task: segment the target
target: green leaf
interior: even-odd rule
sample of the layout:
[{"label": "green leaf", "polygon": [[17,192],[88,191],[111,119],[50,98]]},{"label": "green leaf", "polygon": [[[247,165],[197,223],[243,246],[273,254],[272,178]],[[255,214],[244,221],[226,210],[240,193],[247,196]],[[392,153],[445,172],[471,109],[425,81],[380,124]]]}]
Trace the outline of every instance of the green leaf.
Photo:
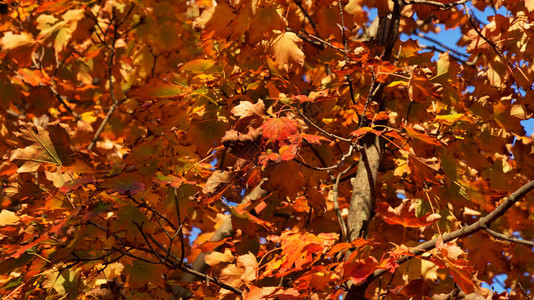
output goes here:
[{"label": "green leaf", "polygon": [[203,73],[207,70],[214,66],[216,62],[213,60],[200,59],[196,59],[188,62],[181,67],[180,70],[193,72],[194,73]]}]

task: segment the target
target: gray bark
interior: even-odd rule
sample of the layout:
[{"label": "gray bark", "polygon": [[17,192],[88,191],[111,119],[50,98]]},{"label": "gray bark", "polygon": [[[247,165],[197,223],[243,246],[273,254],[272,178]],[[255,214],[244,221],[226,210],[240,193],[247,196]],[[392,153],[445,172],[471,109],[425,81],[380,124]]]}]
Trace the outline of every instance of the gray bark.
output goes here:
[{"label": "gray bark", "polygon": [[382,149],[382,144],[379,137],[373,135],[366,137],[362,147],[366,155],[361,155],[356,176],[350,180],[353,190],[349,207],[348,218],[349,240],[354,240],[361,236],[366,237],[368,225],[371,220],[375,206],[375,189]]}]

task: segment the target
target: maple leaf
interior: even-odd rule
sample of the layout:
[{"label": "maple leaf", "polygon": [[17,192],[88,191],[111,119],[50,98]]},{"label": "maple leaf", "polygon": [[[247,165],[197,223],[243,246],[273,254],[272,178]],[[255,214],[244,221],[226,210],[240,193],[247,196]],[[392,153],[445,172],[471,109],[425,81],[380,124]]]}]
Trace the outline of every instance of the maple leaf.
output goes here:
[{"label": "maple leaf", "polygon": [[290,137],[298,133],[298,129],[299,125],[297,121],[293,119],[286,117],[282,117],[278,118],[270,118],[263,123],[261,127],[263,136],[263,138],[267,140],[267,143],[277,143],[283,145],[287,143]]},{"label": "maple leaf", "polygon": [[179,95],[184,91],[184,87],[174,84],[169,83],[163,80],[155,78],[151,78],[145,85],[137,86],[129,90],[127,94],[129,98],[130,97],[135,98],[141,100],[150,100],[156,98],[162,98],[171,97]]},{"label": "maple leaf", "polygon": [[118,192],[122,194],[128,194],[128,193],[132,195],[137,193],[143,190],[145,186],[143,182],[140,182],[137,175],[133,173],[126,173],[126,172],[116,176],[108,179],[101,185],[104,187],[109,189],[114,192]]},{"label": "maple leaf", "polygon": [[165,273],[163,265],[152,264],[138,260],[134,260],[131,264],[126,264],[124,267],[124,272],[129,275],[127,280],[131,288],[138,288],[150,283],[158,285],[163,283],[163,278],[159,275]]},{"label": "maple leaf", "polygon": [[305,56],[301,49],[297,45],[303,41],[293,32],[281,32],[278,36],[274,37],[270,43],[270,48],[273,56],[275,60],[279,65],[280,69],[286,72],[295,65],[302,66],[304,65]]},{"label": "maple leaf", "polygon": [[264,103],[260,98],[256,104],[252,104],[251,102],[247,101],[240,101],[239,105],[235,106],[231,111],[232,113],[240,119],[247,117],[254,116],[264,116],[265,107]]},{"label": "maple leaf", "polygon": [[320,253],[328,247],[334,244],[338,238],[338,234],[332,233],[328,234],[322,233],[317,236],[313,234],[309,233],[304,234],[300,233],[296,230],[286,230],[280,237],[280,242],[282,245],[282,252],[283,256],[278,260],[269,262],[264,275],[279,269],[277,276],[282,276],[286,274],[300,270],[306,265],[311,263],[318,258],[317,254]]},{"label": "maple leaf", "polygon": [[204,259],[207,264],[211,266],[213,266],[218,265],[218,264],[227,262],[229,263],[234,261],[234,257],[230,249],[226,248],[223,253],[217,251],[213,251],[207,254],[206,255]]},{"label": "maple leaf", "polygon": [[423,227],[428,226],[432,224],[441,217],[439,214],[428,213],[422,216],[418,217],[416,215],[416,202],[406,199],[397,207],[393,209],[388,203],[382,202],[377,203],[377,207],[376,212],[386,223],[394,225],[398,224],[407,227]]},{"label": "maple leaf", "polygon": [[357,285],[362,282],[378,268],[379,262],[375,258],[371,256],[365,259],[355,259],[357,252],[354,252],[344,264],[344,277],[350,279]]},{"label": "maple leaf", "polygon": [[216,62],[212,60],[201,59],[197,59],[188,62],[182,66],[181,65],[180,70],[193,72],[194,73],[206,73],[206,71],[214,66]]},{"label": "maple leaf", "polygon": [[275,5],[269,6],[260,6],[256,8],[254,19],[253,17],[249,26],[255,30],[251,30],[249,37],[249,43],[253,44],[258,42],[263,39],[265,35],[274,32],[279,32],[285,28],[286,24],[283,18],[280,14]]},{"label": "maple leaf", "polygon": [[40,126],[30,123],[19,122],[20,133],[16,133],[21,139],[32,144],[22,149],[17,149],[12,153],[10,161],[19,160],[25,161],[23,165],[19,167],[18,172],[33,172],[43,163],[50,163],[58,166],[69,165],[72,163],[69,135],[66,130],[66,126],[57,122],[48,124],[47,130]]}]

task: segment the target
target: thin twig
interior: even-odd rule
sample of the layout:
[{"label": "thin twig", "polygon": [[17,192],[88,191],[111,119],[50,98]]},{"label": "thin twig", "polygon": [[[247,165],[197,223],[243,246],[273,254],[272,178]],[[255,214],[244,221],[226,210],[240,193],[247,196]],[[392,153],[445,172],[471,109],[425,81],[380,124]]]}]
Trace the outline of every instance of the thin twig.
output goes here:
[{"label": "thin twig", "polygon": [[117,28],[115,25],[114,30],[113,38],[110,45],[108,45],[102,41],[106,47],[110,50],[108,64],[108,81],[110,93],[111,101],[112,99],[112,104],[107,114],[97,130],[94,135],[92,140],[88,147],[88,150],[91,151],[94,147],[105,127],[109,121],[112,115],[119,105],[120,103],[116,98],[113,89],[113,74],[112,74],[115,55],[115,46],[117,38],[118,38],[117,33]]},{"label": "thin twig", "polygon": [[[341,30],[343,42],[344,50],[343,55],[344,53],[345,64],[349,64],[349,60],[347,54],[349,50],[348,47],[348,39],[346,35],[345,29],[344,18],[343,9],[341,1],[338,1],[338,5],[339,9],[341,25]],[[350,74],[348,74],[344,76],[349,86],[349,91],[351,100],[354,106],[358,103],[357,102],[354,95],[355,95],[352,80]]]},{"label": "thin twig", "polygon": [[458,51],[448,46],[433,38],[427,36],[419,32],[417,32],[416,35],[441,47],[447,50],[448,51],[452,52],[459,56],[469,57],[469,55]]},{"label": "thin twig", "polygon": [[498,232],[491,230],[493,229],[488,228],[484,228],[484,232],[485,231],[489,234],[498,239],[504,240],[515,243],[528,246],[530,247],[534,247],[534,242],[516,238],[510,237]]},{"label": "thin twig", "polygon": [[410,0],[408,1],[403,1],[403,5],[425,4],[428,5],[436,6],[441,10],[445,10],[450,9],[458,5],[462,5],[471,0],[463,0],[451,3],[443,3],[435,1],[427,0]]},{"label": "thin twig", "polygon": [[517,286],[518,286],[521,292],[527,300],[528,299],[533,299],[526,293],[528,292],[524,289],[519,280],[515,281],[517,282]]},{"label": "thin twig", "polygon": [[307,10],[304,9],[301,2],[297,0],[294,0],[295,3],[299,8],[314,30],[314,32],[318,35],[317,27],[316,24],[311,17],[307,11]]},{"label": "thin twig", "polygon": [[330,166],[324,167],[318,167],[312,166],[296,158],[292,159],[299,164],[310,169],[317,171],[326,171],[338,168],[341,164],[342,163],[341,160],[338,164]]},{"label": "thin twig", "polygon": [[183,233],[182,226],[183,225],[180,212],[178,197],[177,189],[173,187],[174,193],[174,200],[177,214],[178,224],[178,230],[177,232],[180,240],[181,246],[181,255],[180,262],[178,263],[182,264],[184,260],[185,254],[185,246]]},{"label": "thin twig", "polygon": [[[221,287],[231,291],[237,294],[242,295],[243,291],[239,289],[222,282],[218,279],[214,277],[212,277],[208,275],[195,270],[183,264],[176,264],[176,267],[181,270],[185,272],[196,276],[202,278],[207,282],[212,282]],[[153,241],[161,250],[166,251],[168,250],[160,243],[151,236],[147,237]],[[175,256],[173,255],[171,254],[171,256]]]},{"label": "thin twig", "polygon": [[479,28],[478,27],[474,22],[469,12],[469,10],[465,4],[463,4],[465,11],[469,21],[473,28],[480,37],[489,44],[498,55],[502,58],[504,58],[504,56],[497,45],[496,45],[483,35]]},{"label": "thin twig", "polygon": [[319,42],[321,44],[330,47],[343,54],[346,54],[346,51],[324,40],[319,37],[309,33],[305,31],[301,31],[303,32],[310,37],[315,40]]},{"label": "thin twig", "polygon": [[[158,257],[155,250],[148,249],[140,247],[134,246],[128,243],[123,239],[116,234],[112,233],[113,236],[122,243],[124,247],[129,247],[130,249],[123,250],[118,248],[113,248],[110,250],[119,252],[125,255],[147,263],[154,264],[163,264],[170,268],[177,268],[187,273],[203,278],[207,282],[212,282],[221,287],[222,288],[229,290],[239,295],[243,295],[243,291],[239,289],[222,282],[219,279],[197,271],[183,264],[178,263],[179,259],[171,253],[171,257],[177,262],[171,261],[164,262],[160,261],[154,261],[129,253],[132,249],[141,251],[152,254]],[[144,236],[151,240],[154,244],[167,253],[168,250],[151,235],[145,235]],[[90,221],[86,223],[94,226],[107,233],[108,233],[108,230],[100,225]]]},{"label": "thin twig", "polygon": [[52,85],[49,85],[49,88],[52,93],[61,104],[62,105],[64,106],[66,110],[70,113],[78,120],[82,120],[81,116],[77,113],[73,111],[69,105],[65,101],[63,98],[64,97],[60,95]]},{"label": "thin twig", "polygon": [[153,213],[161,219],[163,219],[173,230],[177,230],[177,228],[171,221],[156,210],[149,206],[145,203],[138,201],[133,197],[129,197],[130,201],[131,200],[139,206],[147,209],[151,212]]},{"label": "thin twig", "polygon": [[[449,53],[449,56],[460,63],[466,66],[477,69],[476,68],[476,65],[475,67],[473,61],[467,61],[453,54]],[[428,46],[424,45],[420,45],[421,48],[439,52],[441,53],[445,53],[448,51],[440,49],[432,45]]]},{"label": "thin twig", "polygon": [[331,138],[346,142],[351,142],[351,139],[344,138],[328,132],[323,129],[317,125],[306,116],[301,111],[297,109],[298,114],[303,118],[311,125],[322,133],[326,135]]}]

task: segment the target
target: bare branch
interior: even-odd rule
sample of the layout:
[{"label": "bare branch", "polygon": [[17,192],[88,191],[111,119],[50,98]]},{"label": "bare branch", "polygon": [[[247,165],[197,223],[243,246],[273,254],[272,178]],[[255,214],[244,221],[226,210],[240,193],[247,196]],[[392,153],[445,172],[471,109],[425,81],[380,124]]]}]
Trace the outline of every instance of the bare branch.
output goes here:
[{"label": "bare branch", "polygon": [[297,5],[304,15],[314,30],[314,32],[318,35],[317,27],[316,24],[311,17],[307,11],[307,10],[304,9],[301,2],[298,0],[294,0],[295,4]]},{"label": "bare branch", "polygon": [[[343,40],[344,50],[343,54],[344,54],[345,63],[348,64],[349,60],[347,54],[349,50],[348,49],[348,39],[346,35],[345,29],[344,18],[343,9],[341,1],[338,1],[339,13],[340,13],[341,27],[342,36]],[[358,103],[357,102],[354,95],[355,95],[351,76],[350,74],[346,74],[345,78],[349,87],[349,91],[351,100],[354,106]]]},{"label": "bare branch", "polygon": [[458,51],[448,46],[433,38],[427,36],[419,32],[416,32],[417,36],[433,43],[447,50],[448,51],[455,53],[458,57],[459,56],[469,57],[469,55]]},{"label": "bare branch", "polygon": [[306,116],[301,111],[297,109],[298,114],[303,118],[304,118],[306,122],[307,122],[322,133],[331,138],[346,142],[351,142],[351,139],[343,138],[328,132],[323,129],[319,126],[317,125]]},{"label": "bare branch", "polygon": [[52,93],[60,103],[64,106],[66,110],[70,113],[78,120],[82,120],[81,116],[77,113],[73,111],[63,97],[63,96],[60,95],[52,85],[49,85],[49,88]]},{"label": "bare branch", "polygon": [[[178,222],[178,229],[177,233],[179,237],[181,244],[181,251],[180,264],[182,264],[184,260],[185,254],[185,245],[182,227],[182,220],[180,212],[178,197],[178,193],[176,188],[173,188],[174,194],[174,199]],[[172,239],[171,241],[171,246],[172,244]]]},{"label": "bare branch", "polygon": [[91,142],[88,147],[88,150],[92,151],[105,127],[109,121],[112,115],[119,105],[123,100],[119,101],[117,100],[113,90],[113,74],[112,74],[114,62],[115,54],[115,46],[118,35],[117,31],[118,27],[115,26],[112,40],[110,45],[105,44],[104,41],[100,41],[110,50],[108,64],[108,80],[110,95],[112,102],[112,104],[108,112],[99,127],[95,133]]},{"label": "bare branch", "polygon": [[427,0],[410,0],[408,1],[403,1],[402,5],[406,5],[423,4],[430,5],[438,7],[441,10],[445,10],[450,9],[458,5],[462,5],[471,0],[461,0],[456,2],[450,3],[443,3],[435,1]]},{"label": "bare branch", "polygon": [[489,44],[498,55],[502,58],[504,58],[504,56],[498,46],[494,43],[484,36],[478,27],[474,22],[469,12],[469,10],[465,4],[463,4],[463,5],[469,21],[473,28],[480,37]]},{"label": "bare branch", "polygon": [[346,54],[346,51],[324,40],[319,37],[309,33],[305,31],[303,31],[305,34],[317,41],[323,45],[330,47],[343,54]]},{"label": "bare branch", "polygon": [[491,230],[493,229],[488,228],[484,228],[484,232],[485,231],[489,234],[498,239],[504,240],[515,243],[528,246],[530,247],[534,247],[534,242],[516,238],[510,237],[498,232]]}]

